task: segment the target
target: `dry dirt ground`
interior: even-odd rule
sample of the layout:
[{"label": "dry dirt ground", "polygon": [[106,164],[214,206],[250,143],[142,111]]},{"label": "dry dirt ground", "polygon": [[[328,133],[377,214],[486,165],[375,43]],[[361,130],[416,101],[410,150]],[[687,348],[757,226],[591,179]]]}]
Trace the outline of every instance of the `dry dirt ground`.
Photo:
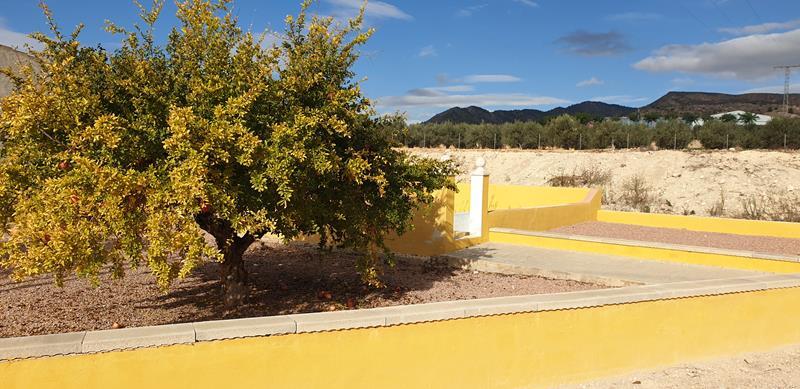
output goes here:
[{"label": "dry dirt ground", "polygon": [[324,254],[307,246],[286,246],[273,242],[258,242],[245,254],[252,287],[249,303],[228,312],[220,303],[221,290],[217,278],[217,263],[208,263],[163,294],[154,284],[153,279],[145,269],[131,271],[121,280],[109,280],[105,275],[99,287],[94,288],[84,279],[68,278],[63,288],[55,286],[51,278],[40,277],[17,283],[10,281],[7,271],[0,270],[0,337],[37,335],[84,330],[93,330],[234,318],[339,310],[506,296],[564,292],[600,288],[591,284],[526,276],[512,276],[466,271],[427,265],[419,261],[399,259],[395,268],[386,269],[383,279],[387,287],[378,289],[364,287],[355,270],[355,255],[343,252]]},{"label": "dry dirt ground", "polygon": [[438,158],[447,153],[463,167],[462,179],[473,168],[475,159],[482,156],[486,161],[491,183],[500,184],[545,186],[549,177],[589,167],[598,167],[612,172],[611,194],[618,192],[622,181],[635,175],[642,175],[660,199],[654,211],[680,214],[693,212],[699,215],[706,215],[723,193],[726,200],[726,210],[730,213],[740,212],[742,200],[749,196],[773,193],[800,195],[800,152],[764,151],[634,151],[628,150],[606,151],[548,151],[526,150],[454,150],[443,149],[409,149],[412,153]]},{"label": "dry dirt ground", "polygon": [[662,369],[635,373],[622,377],[615,377],[563,388],[579,388],[593,389],[608,388],[623,388],[644,389],[667,388],[681,389],[692,388],[751,388],[755,389],[800,388],[800,345],[793,346],[767,352],[746,354],[727,358],[677,365]]}]

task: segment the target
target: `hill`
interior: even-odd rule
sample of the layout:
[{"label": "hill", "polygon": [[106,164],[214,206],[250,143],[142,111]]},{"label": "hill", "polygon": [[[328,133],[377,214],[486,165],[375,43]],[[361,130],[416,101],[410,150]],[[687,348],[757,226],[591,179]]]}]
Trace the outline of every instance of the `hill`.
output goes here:
[{"label": "hill", "polygon": [[[719,93],[697,92],[670,92],[648,105],[640,108],[642,113],[654,113],[667,116],[679,116],[689,113],[701,116],[739,110],[761,114],[782,115],[783,94],[770,93],[753,93],[737,95]],[[447,122],[473,124],[488,123],[499,124],[520,121],[539,121],[546,118],[567,114],[573,115],[584,114],[597,118],[626,116],[635,111],[635,108],[600,102],[587,101],[564,108],[560,107],[547,111],[533,109],[488,111],[482,108],[473,106],[465,108],[455,107],[434,116],[425,123],[442,123]],[[791,94],[790,99],[794,113],[800,113],[800,94]]]},{"label": "hill", "polygon": [[635,108],[614,104],[610,104],[601,102],[587,101],[564,108],[559,107],[547,112],[547,116],[557,116],[565,114],[574,115],[582,113],[594,117],[604,118],[607,117],[617,117],[626,116],[637,110]]},{"label": "hill", "polygon": [[[764,114],[780,111],[783,103],[783,94],[755,93],[736,95],[718,93],[696,92],[670,92],[650,104],[641,108],[643,112],[654,112],[660,114],[667,114],[680,115],[684,113],[692,113],[698,115],[707,115],[738,110]],[[800,99],[800,94],[792,94],[790,101],[796,104]]]},{"label": "hill", "polygon": [[600,102],[587,101],[564,108],[560,107],[547,111],[533,109],[513,110],[499,110],[492,112],[479,107],[472,106],[464,108],[456,107],[447,110],[432,117],[425,123],[443,123],[447,122],[456,123],[474,124],[487,123],[498,124],[514,122],[538,121],[547,118],[567,114],[573,115],[584,114],[594,117],[617,117],[627,115],[636,110],[634,108]]}]

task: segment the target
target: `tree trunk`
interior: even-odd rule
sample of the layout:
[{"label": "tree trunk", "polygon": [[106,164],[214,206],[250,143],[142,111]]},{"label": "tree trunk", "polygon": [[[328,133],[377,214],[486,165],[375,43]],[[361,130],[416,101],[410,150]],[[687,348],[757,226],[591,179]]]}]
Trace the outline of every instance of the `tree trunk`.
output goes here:
[{"label": "tree trunk", "polygon": [[244,237],[235,236],[228,240],[229,244],[218,244],[223,253],[223,261],[220,265],[220,277],[223,288],[223,299],[225,307],[234,307],[245,303],[249,293],[249,288],[247,282],[247,275],[243,258],[244,253],[254,240],[249,234]]},{"label": "tree trunk", "polygon": [[197,217],[198,224],[215,238],[218,248],[223,255],[223,260],[220,266],[220,280],[223,290],[223,302],[226,307],[234,307],[245,303],[249,294],[249,290],[247,282],[247,273],[244,265],[243,254],[255,240],[254,236],[248,234],[242,237],[237,236],[229,222],[214,218],[208,215],[201,215]]}]

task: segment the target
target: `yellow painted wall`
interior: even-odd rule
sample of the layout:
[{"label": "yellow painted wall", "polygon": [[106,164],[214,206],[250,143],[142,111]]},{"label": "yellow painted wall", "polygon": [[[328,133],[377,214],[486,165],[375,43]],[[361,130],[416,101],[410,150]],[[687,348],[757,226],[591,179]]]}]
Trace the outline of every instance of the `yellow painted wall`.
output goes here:
[{"label": "yellow painted wall", "polygon": [[655,260],[720,267],[724,268],[748,270],[776,273],[800,273],[800,263],[785,261],[760,259],[728,255],[693,252],[617,244],[592,242],[548,237],[543,237],[497,232],[490,232],[489,240],[493,242],[532,246],[542,248],[623,256],[649,260]]},{"label": "yellow painted wall", "polygon": [[453,241],[453,203],[454,193],[448,189],[436,192],[434,203],[419,210],[412,220],[413,229],[400,236],[394,235],[387,237],[386,241],[391,251],[407,254],[430,256],[440,254],[444,247]]},{"label": "yellow painted wall", "polygon": [[444,254],[484,242],[488,239],[488,231],[482,238],[464,239],[456,239],[454,229],[454,192],[450,190],[443,190],[435,193],[435,199],[432,204],[419,210],[412,221],[414,228],[401,236],[391,235],[386,238],[387,246],[394,252],[402,254],[425,256],[432,256]]},{"label": "yellow painted wall", "polygon": [[597,213],[601,205],[601,193],[597,190],[591,190],[586,194],[585,198],[580,201],[568,204],[511,209],[497,209],[489,212],[489,228],[508,228],[531,231],[543,231],[584,222],[597,220]]},{"label": "yellow painted wall", "polygon": [[654,227],[685,229],[693,231],[724,233],[760,236],[779,237],[800,239],[800,223],[790,223],[746,220],[708,217],[686,216],[659,214],[649,214],[630,212],[602,211],[598,212],[598,221],[604,222],[626,224]]},{"label": "yellow painted wall", "polygon": [[[502,209],[523,208],[558,205],[579,202],[584,199],[591,189],[584,188],[570,188],[523,186],[490,184],[489,189],[489,210]],[[459,191],[455,199],[455,208],[456,212],[467,212],[469,209],[469,202],[470,184],[463,183],[458,185]]]},{"label": "yellow painted wall", "polygon": [[[471,185],[468,183],[458,183],[457,186],[458,190],[454,197],[454,209],[456,213],[468,212],[470,208],[470,195]],[[491,191],[491,184],[490,189]]]},{"label": "yellow painted wall", "polygon": [[376,328],[232,340],[105,353],[0,362],[0,383],[4,389],[33,388],[41,389],[150,388],[419,388],[505,388],[544,387],[587,380],[694,360],[764,350],[800,342],[800,288],[793,288],[557,311],[505,315]]},{"label": "yellow painted wall", "polygon": [[[445,189],[434,193],[434,201],[430,204],[419,209],[413,217],[411,224],[414,227],[402,235],[393,233],[386,236],[385,243],[392,252],[399,254],[422,256],[437,256],[483,243],[488,240],[488,225],[482,237],[456,239],[454,228],[454,191]],[[319,235],[305,236],[296,239],[300,241],[315,244],[319,241]]]}]

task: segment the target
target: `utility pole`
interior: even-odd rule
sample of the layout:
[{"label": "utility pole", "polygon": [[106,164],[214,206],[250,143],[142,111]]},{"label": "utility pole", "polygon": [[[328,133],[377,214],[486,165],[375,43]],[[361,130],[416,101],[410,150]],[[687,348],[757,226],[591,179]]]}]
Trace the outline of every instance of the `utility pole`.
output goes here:
[{"label": "utility pole", "polygon": [[791,72],[793,68],[800,68],[800,65],[783,65],[781,66],[775,66],[774,69],[780,69],[784,70],[785,74],[784,97],[783,103],[784,107],[784,113],[789,114],[789,100],[790,90]]}]

